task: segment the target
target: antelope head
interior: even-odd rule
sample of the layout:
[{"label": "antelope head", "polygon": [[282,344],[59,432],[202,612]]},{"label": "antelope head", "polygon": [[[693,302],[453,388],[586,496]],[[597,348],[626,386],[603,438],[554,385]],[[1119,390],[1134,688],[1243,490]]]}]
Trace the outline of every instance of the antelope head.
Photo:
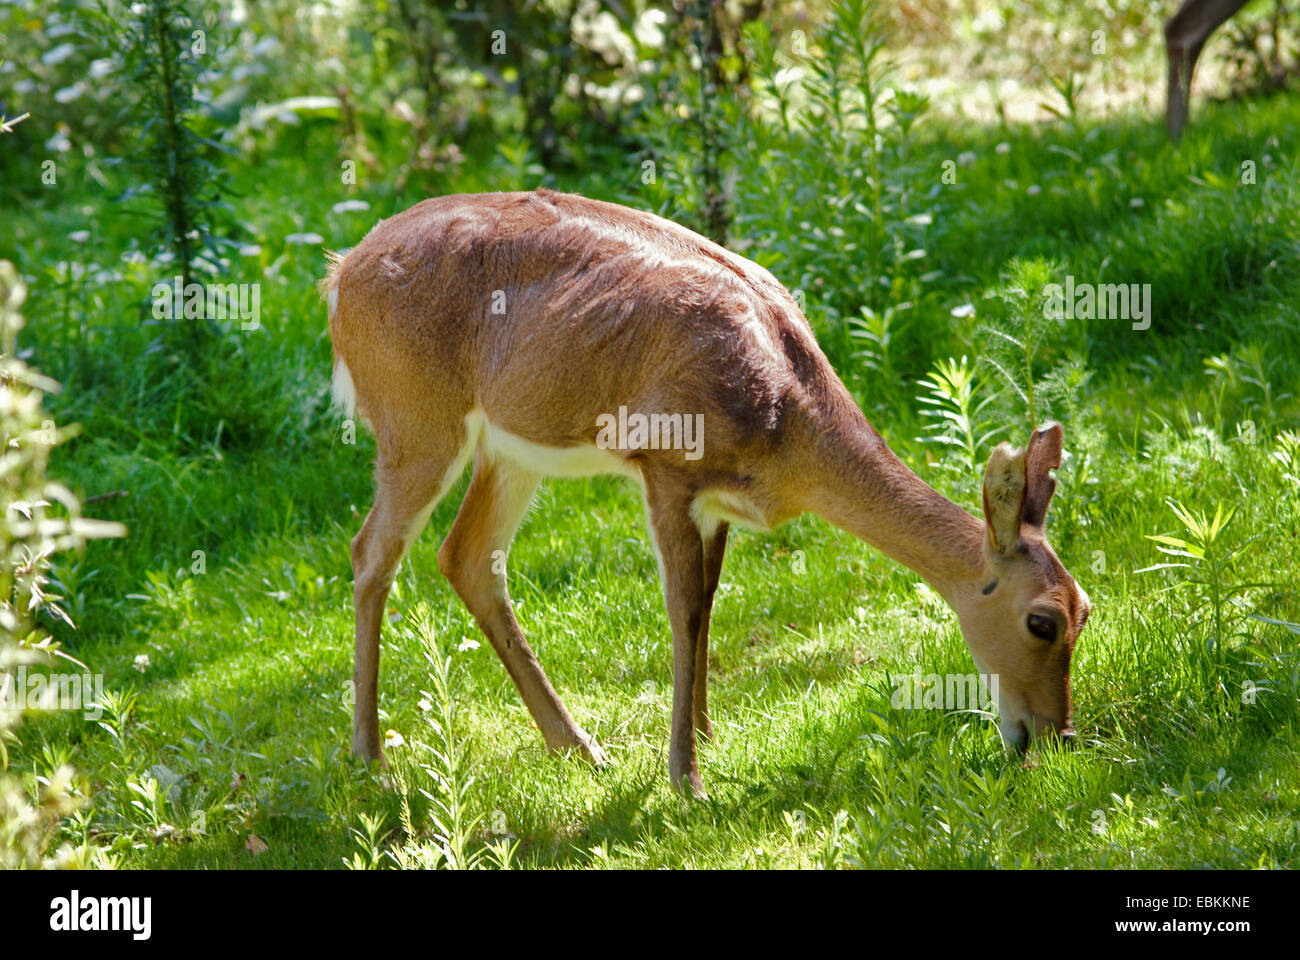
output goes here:
[{"label": "antelope head", "polygon": [[1070,665],[1075,644],[1090,612],[1090,600],[1059,560],[1045,537],[1044,520],[1056,483],[1049,472],[1061,464],[1062,430],[1059,424],[1050,423],[1034,432],[1022,450],[1003,442],[990,455],[983,483],[985,530],[979,586],[958,605],[958,615],[966,641],[981,672],[996,677],[1000,733],[1005,744],[1025,750],[1031,739],[1048,733],[1072,739]]}]

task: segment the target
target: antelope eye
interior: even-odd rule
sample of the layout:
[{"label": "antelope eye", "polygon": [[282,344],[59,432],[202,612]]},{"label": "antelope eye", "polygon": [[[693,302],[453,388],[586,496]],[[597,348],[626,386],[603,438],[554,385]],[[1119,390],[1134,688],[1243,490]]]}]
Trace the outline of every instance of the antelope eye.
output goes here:
[{"label": "antelope eye", "polygon": [[1051,642],[1055,639],[1056,629],[1055,621],[1050,617],[1038,614],[1030,614],[1027,620],[1027,627],[1032,634],[1045,641]]}]

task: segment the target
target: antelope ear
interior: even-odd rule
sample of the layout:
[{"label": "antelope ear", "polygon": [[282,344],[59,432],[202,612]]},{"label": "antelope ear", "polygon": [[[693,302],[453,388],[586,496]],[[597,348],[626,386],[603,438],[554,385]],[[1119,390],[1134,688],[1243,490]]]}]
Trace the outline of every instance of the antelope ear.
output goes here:
[{"label": "antelope ear", "polygon": [[1048,506],[1057,484],[1049,471],[1060,466],[1062,459],[1062,428],[1059,423],[1049,422],[1034,432],[1027,443],[1025,451],[1025,477],[1026,489],[1022,519],[1024,523],[1037,528],[1043,527]]},{"label": "antelope ear", "polygon": [[1015,552],[1019,544],[1020,524],[1025,505],[1026,483],[1026,453],[1004,442],[994,449],[989,458],[983,484],[983,499],[987,536],[992,549],[998,553],[1009,556]]}]

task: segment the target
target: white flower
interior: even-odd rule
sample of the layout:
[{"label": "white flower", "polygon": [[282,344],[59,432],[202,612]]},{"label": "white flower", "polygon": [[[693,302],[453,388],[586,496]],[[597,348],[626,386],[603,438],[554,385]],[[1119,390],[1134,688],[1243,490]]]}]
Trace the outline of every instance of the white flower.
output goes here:
[{"label": "white flower", "polygon": [[664,40],[664,35],[662,27],[667,21],[667,15],[664,11],[651,9],[642,13],[633,26],[633,33],[639,43],[652,48],[660,48]]},{"label": "white flower", "polygon": [[468,638],[462,638],[462,640],[458,647],[459,652],[466,652],[478,649],[480,645],[478,641]]},{"label": "white flower", "polygon": [[76,46],[71,43],[64,43],[52,48],[44,54],[41,58],[42,63],[49,65],[56,65],[68,59],[76,50]]},{"label": "white flower", "polygon": [[135,669],[143,673],[151,666],[150,658],[148,654],[141,654],[134,657],[133,665]]}]

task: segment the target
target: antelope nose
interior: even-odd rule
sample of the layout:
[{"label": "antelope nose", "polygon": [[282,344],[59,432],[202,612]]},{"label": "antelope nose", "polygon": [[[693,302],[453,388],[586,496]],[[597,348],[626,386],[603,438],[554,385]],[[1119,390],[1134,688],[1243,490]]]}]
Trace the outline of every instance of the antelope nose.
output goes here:
[{"label": "antelope nose", "polygon": [[1058,740],[1064,745],[1072,745],[1077,735],[1070,720],[1056,721],[1037,714],[1031,714],[1030,724],[1027,724],[1033,735],[1033,739]]}]

